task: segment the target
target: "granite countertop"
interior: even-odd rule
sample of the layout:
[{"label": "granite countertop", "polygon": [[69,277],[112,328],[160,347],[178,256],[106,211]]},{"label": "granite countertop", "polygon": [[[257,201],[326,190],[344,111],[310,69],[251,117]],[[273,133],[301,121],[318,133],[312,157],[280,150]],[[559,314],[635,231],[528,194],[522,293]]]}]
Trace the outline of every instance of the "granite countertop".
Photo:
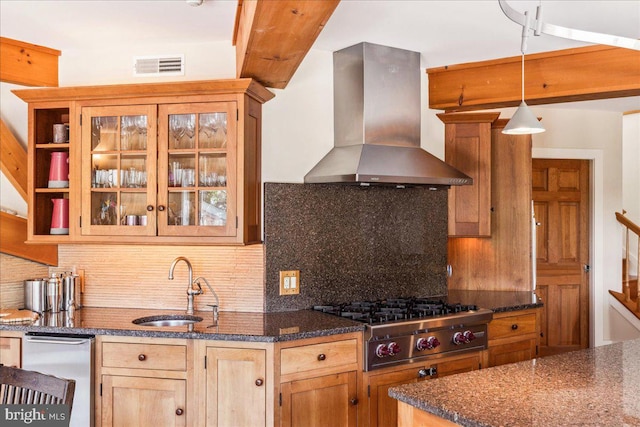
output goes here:
[{"label": "granite countertop", "polygon": [[496,313],[530,309],[544,306],[542,302],[532,291],[509,291],[457,290],[448,290],[448,300],[451,302],[457,302],[468,305],[473,304],[481,308],[490,309]]},{"label": "granite countertop", "polygon": [[202,317],[203,321],[195,324],[192,331],[188,326],[170,327],[141,326],[131,323],[135,318],[168,314],[185,314],[184,311],[171,310],[117,308],[98,308],[86,307],[75,311],[72,318],[66,311],[55,314],[47,313],[32,324],[1,324],[0,330],[10,330],[27,332],[60,333],[176,338],[269,342],[285,341],[353,332],[363,331],[365,326],[361,323],[311,310],[271,313],[233,312],[220,312],[218,321],[214,323],[212,311],[198,311],[194,315]]},{"label": "granite countertop", "polygon": [[640,424],[640,405],[637,400],[640,395],[640,339],[610,345],[495,367],[418,383],[390,388],[390,396],[415,407],[461,425],[473,427],[502,426],[550,427],[565,426],[616,426]]}]

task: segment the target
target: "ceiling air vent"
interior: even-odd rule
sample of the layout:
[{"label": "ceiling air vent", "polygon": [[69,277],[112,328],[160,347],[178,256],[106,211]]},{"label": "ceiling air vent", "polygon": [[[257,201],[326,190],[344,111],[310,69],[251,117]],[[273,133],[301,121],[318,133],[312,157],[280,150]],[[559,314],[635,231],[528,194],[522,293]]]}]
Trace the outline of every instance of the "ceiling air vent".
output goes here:
[{"label": "ceiling air vent", "polygon": [[134,57],[134,76],[150,76],[173,75],[184,75],[184,55],[169,55],[161,57],[155,56]]}]

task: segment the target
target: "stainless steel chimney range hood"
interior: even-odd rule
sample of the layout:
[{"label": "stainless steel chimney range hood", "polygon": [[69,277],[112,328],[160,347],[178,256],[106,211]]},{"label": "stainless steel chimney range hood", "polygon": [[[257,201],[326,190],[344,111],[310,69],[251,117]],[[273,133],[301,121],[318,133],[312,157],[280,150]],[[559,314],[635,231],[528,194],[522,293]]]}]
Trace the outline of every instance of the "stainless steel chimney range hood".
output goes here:
[{"label": "stainless steel chimney range hood", "polygon": [[356,45],[334,52],[334,147],[304,178],[304,183],[378,184],[405,186],[424,185],[438,187],[473,184],[471,178],[431,154],[420,148],[420,53],[368,43],[361,43]]}]

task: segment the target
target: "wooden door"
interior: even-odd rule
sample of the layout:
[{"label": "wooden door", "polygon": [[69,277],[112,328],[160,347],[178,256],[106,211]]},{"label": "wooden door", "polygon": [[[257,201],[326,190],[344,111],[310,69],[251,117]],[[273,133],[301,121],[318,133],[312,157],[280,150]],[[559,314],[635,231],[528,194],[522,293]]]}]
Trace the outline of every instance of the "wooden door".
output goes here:
[{"label": "wooden door", "polygon": [[218,348],[212,347],[207,349],[206,384],[206,426],[266,426],[266,389],[271,385],[265,384],[266,366],[266,351],[261,349],[231,348]]},{"label": "wooden door", "polygon": [[396,386],[415,383],[430,378],[427,376],[421,376],[420,370],[425,369],[424,365],[400,371],[375,375],[369,377],[369,427],[397,426],[397,405],[398,401],[388,395],[388,388]]},{"label": "wooden door", "polygon": [[285,383],[281,385],[282,403],[281,425],[285,427],[289,426],[296,427],[319,427],[332,426],[355,427],[357,423],[357,377],[355,371],[354,371]]},{"label": "wooden door", "polygon": [[588,328],[589,280],[588,276],[589,244],[589,162],[585,160],[536,159],[532,160],[532,190],[536,220],[538,224],[536,249],[537,257],[537,292],[544,304],[541,317],[541,342],[540,355],[546,355],[586,348],[588,347]]},{"label": "wooden door", "polygon": [[21,368],[21,338],[15,337],[0,337],[0,364],[7,366]]},{"label": "wooden door", "polygon": [[186,389],[185,380],[158,378],[131,377],[104,375],[102,383],[102,426],[126,427],[131,426],[170,427],[187,425],[186,400]]}]

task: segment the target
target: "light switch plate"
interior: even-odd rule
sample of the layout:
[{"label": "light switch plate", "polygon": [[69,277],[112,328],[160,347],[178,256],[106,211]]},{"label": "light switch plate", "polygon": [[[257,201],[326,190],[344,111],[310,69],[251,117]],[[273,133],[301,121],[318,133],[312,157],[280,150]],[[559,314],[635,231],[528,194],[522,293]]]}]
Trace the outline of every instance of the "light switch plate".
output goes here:
[{"label": "light switch plate", "polygon": [[300,270],[290,270],[288,271],[280,271],[280,295],[296,295],[300,293]]}]

